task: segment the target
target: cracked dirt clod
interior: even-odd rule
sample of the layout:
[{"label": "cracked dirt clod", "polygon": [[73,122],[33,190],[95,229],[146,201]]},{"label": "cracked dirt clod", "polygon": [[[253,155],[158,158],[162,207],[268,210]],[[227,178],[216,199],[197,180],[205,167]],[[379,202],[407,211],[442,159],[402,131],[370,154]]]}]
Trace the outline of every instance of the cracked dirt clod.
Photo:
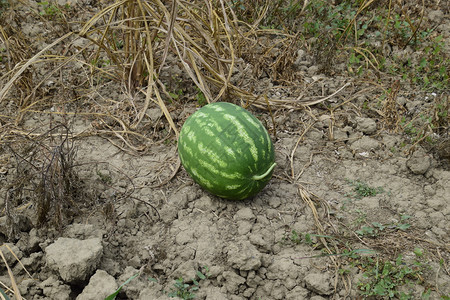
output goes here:
[{"label": "cracked dirt clod", "polygon": [[97,270],[95,274],[89,279],[89,284],[84,288],[82,293],[78,296],[77,296],[76,300],[90,300],[103,299],[110,295],[116,291],[118,287],[114,277],[110,275],[104,270]]},{"label": "cracked dirt clod", "polygon": [[71,283],[86,280],[98,266],[103,253],[103,247],[100,239],[96,238],[81,240],[70,238],[58,238],[54,243],[46,247],[45,252],[46,261],[49,268],[57,272],[60,277],[66,282]]},{"label": "cracked dirt clod", "polygon": [[261,266],[261,262],[262,254],[257,250],[255,246],[248,241],[238,241],[238,242],[230,244],[227,248],[228,262],[236,269],[244,271],[257,270]]},{"label": "cracked dirt clod", "polygon": [[417,175],[421,175],[425,174],[430,167],[431,165],[431,159],[428,154],[427,154],[422,150],[418,150],[413,153],[413,154],[410,159],[409,158],[407,162],[407,166],[411,171],[411,172]]},{"label": "cracked dirt clod", "polygon": [[376,132],[377,128],[376,122],[373,119],[369,118],[356,117],[357,127],[357,129],[368,135],[374,134]]},{"label": "cracked dirt clod", "polygon": [[224,282],[225,280],[224,285],[229,293],[234,294],[238,291],[240,285],[244,284],[245,283],[245,279],[234,272],[232,271],[225,271],[223,274]]},{"label": "cracked dirt clod", "polygon": [[70,296],[71,290],[69,286],[64,284],[59,280],[55,278],[51,276],[37,286],[41,289],[42,289],[44,295],[48,297],[48,299],[56,299],[67,300],[71,299]]},{"label": "cracked dirt clod", "polygon": [[307,288],[312,291],[320,295],[329,295],[331,294],[333,290],[331,284],[331,276],[327,273],[312,273],[305,276],[304,280]]}]

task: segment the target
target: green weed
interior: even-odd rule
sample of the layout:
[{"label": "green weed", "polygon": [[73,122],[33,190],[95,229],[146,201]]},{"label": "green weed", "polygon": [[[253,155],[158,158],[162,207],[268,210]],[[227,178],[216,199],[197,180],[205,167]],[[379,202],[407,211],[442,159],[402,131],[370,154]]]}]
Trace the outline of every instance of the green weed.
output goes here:
[{"label": "green weed", "polygon": [[409,141],[413,144],[421,143],[426,146],[434,147],[439,138],[447,134],[450,123],[449,113],[450,111],[450,104],[446,95],[439,95],[435,93],[431,93],[430,96],[433,97],[432,102],[432,106],[426,110],[419,113],[410,120],[407,120],[406,117],[402,117],[399,124]]},{"label": "green weed", "polygon": [[176,279],[172,289],[171,290],[168,294],[169,297],[173,298],[177,297],[186,300],[195,298],[195,296],[194,292],[198,290],[199,289],[198,284],[198,282],[194,281],[192,285],[184,282],[183,278],[179,277],[181,278]]},{"label": "green weed", "polygon": [[96,173],[99,178],[103,183],[107,184],[111,184],[112,182],[112,177],[110,175],[104,174],[99,170],[97,170]]},{"label": "green weed", "polygon": [[36,3],[42,7],[42,11],[40,13],[41,16],[43,16],[51,18],[59,16],[62,16],[62,13],[60,9],[56,5],[51,3],[48,1],[42,1]]},{"label": "green weed", "polygon": [[173,100],[179,100],[183,95],[184,94],[183,83],[182,79],[179,76],[173,75],[168,82],[168,93],[171,99],[169,99],[170,103]]},{"label": "green weed", "polygon": [[[363,236],[369,236],[374,237],[376,236],[383,231],[388,230],[386,229],[395,230],[400,230],[405,231],[412,225],[406,222],[412,216],[405,215],[401,215],[400,220],[399,222],[395,222],[387,224],[382,224],[378,222],[373,222],[369,225],[362,226],[359,230],[355,231],[358,235]],[[364,213],[364,218],[359,224],[366,221],[365,220],[366,215]]]},{"label": "green weed", "polygon": [[366,197],[376,196],[376,195],[381,193],[384,191],[382,187],[372,187],[370,186],[366,183],[359,180],[351,181],[353,180],[347,180],[350,185],[354,187],[354,188],[353,192],[356,193],[352,195],[354,198],[359,199]]},{"label": "green weed", "polygon": [[0,15],[1,17],[2,13],[8,9],[10,5],[8,0],[0,0]]},{"label": "green weed", "polygon": [[360,209],[356,209],[354,212],[355,212],[359,215],[358,216],[353,222],[355,225],[360,225],[366,222],[367,214],[361,210]]},{"label": "green weed", "polygon": [[207,100],[205,96],[202,91],[198,88],[195,89],[197,89],[197,93],[195,98],[196,98],[198,105],[201,107],[207,104]]},{"label": "green weed", "polygon": [[192,279],[192,283],[185,283],[182,277],[175,280],[173,286],[168,294],[169,297],[173,298],[177,297],[181,299],[187,300],[195,298],[195,293],[199,288],[199,281],[207,279],[209,270],[205,265],[201,271],[197,271],[196,275],[200,280]]},{"label": "green weed", "polygon": [[432,40],[430,45],[426,46],[423,50],[424,56],[420,58],[418,65],[414,66],[413,70],[412,82],[420,85],[427,90],[442,90],[448,88],[449,80],[449,74],[450,60],[443,52],[444,45],[443,36],[439,35]]},{"label": "green weed", "polygon": [[[421,20],[418,15],[414,20],[411,15],[399,10],[395,5],[389,8],[385,6],[367,5],[369,1],[340,1],[335,5],[331,5],[329,1],[319,0],[303,1],[285,0],[269,1],[258,0],[254,1],[233,0],[231,2],[238,18],[248,23],[252,23],[259,19],[259,27],[263,29],[275,29],[300,36],[302,40],[310,40],[311,51],[322,71],[326,73],[332,68],[334,60],[339,59],[346,63],[348,72],[358,76],[363,75],[368,69],[373,69],[377,72],[387,72],[419,86],[426,90],[443,90],[448,85],[450,65],[448,56],[444,51],[444,37],[433,35],[433,29],[420,27]],[[400,49],[404,49],[408,46],[412,47],[415,53],[422,53],[418,59],[411,59],[412,55],[398,56],[394,53],[386,53],[386,45],[391,45]]]},{"label": "green weed", "polygon": [[370,225],[362,226],[359,230],[355,231],[359,236],[366,236],[375,237],[380,233],[386,230],[386,229],[395,230],[400,230],[404,231],[410,228],[411,224],[404,222],[405,219],[402,218],[401,222],[394,223],[388,224],[382,224],[378,222],[372,222]]},{"label": "green weed", "polygon": [[399,255],[395,261],[383,260],[377,257],[375,259],[368,257],[365,262],[360,265],[366,270],[363,275],[364,279],[358,284],[358,286],[362,294],[367,297],[385,297],[392,298],[397,297],[401,299],[412,299],[412,295],[407,294],[398,290],[400,286],[412,284],[418,284],[422,283],[422,274],[425,269],[425,265],[416,260],[413,264],[409,264],[404,261],[402,255]]},{"label": "green weed", "polygon": [[295,230],[291,230],[290,234],[285,234],[285,236],[281,240],[285,243],[289,243],[298,245],[302,243],[303,243],[310,246],[315,246],[315,241],[314,243],[313,237],[318,235],[307,233],[299,233]]}]

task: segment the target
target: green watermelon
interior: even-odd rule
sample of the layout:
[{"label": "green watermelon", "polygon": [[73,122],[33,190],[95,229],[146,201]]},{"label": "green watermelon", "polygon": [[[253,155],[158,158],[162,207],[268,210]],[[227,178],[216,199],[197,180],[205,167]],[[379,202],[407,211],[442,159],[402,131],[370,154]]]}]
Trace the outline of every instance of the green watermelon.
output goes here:
[{"label": "green watermelon", "polygon": [[187,119],[180,132],[178,143],[178,152],[183,166],[193,179],[206,190],[213,194],[223,198],[235,200],[242,200],[253,196],[263,189],[270,179],[276,164],[273,144],[267,131],[258,119],[242,107],[227,102],[219,102],[206,105],[194,113]]}]

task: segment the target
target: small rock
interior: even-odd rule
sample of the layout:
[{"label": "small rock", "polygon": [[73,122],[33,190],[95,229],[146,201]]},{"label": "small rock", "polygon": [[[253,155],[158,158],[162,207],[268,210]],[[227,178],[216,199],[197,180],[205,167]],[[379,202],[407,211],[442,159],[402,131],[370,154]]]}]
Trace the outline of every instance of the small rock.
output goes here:
[{"label": "small rock", "polygon": [[178,192],[174,194],[173,194],[169,197],[168,201],[170,204],[175,206],[180,209],[185,208],[186,208],[189,201],[188,195],[187,191],[189,191],[188,188],[183,188],[185,189],[182,189]]},{"label": "small rock", "polygon": [[24,279],[18,286],[19,290],[21,294],[22,295],[26,295],[28,296],[30,288],[36,284],[36,281],[33,279]]},{"label": "small rock", "polygon": [[64,281],[72,283],[72,282],[83,281],[87,279],[97,267],[103,254],[103,247],[101,243],[101,239],[97,238],[82,240],[67,238],[60,238],[45,249],[46,255],[46,262],[49,268],[57,272]]},{"label": "small rock", "polygon": [[189,243],[193,241],[194,239],[194,232],[193,232],[189,230],[182,230],[184,231],[180,231],[175,237],[175,241],[177,245],[184,245]]},{"label": "small rock", "polygon": [[260,247],[264,250],[266,251],[270,251],[274,243],[273,242],[273,238],[267,237],[269,236],[264,235],[259,232],[255,233],[253,233],[251,234],[249,239],[252,244],[258,247]]},{"label": "small rock", "polygon": [[432,10],[428,13],[428,17],[431,21],[435,21],[439,22],[444,16],[444,15],[443,11],[439,10]]},{"label": "small rock", "polygon": [[228,292],[232,294],[235,294],[238,290],[240,285],[245,283],[245,279],[237,274],[233,272],[229,271],[225,271],[223,274],[223,278],[225,279],[225,283],[224,285]]},{"label": "small rock", "polygon": [[46,279],[46,280],[39,284],[39,286],[42,290],[44,295],[48,297],[48,299],[68,300],[72,298],[70,297],[71,289],[69,286],[63,284],[62,282],[51,276],[50,277]]},{"label": "small rock", "polygon": [[350,148],[355,151],[361,150],[359,151],[368,151],[379,148],[380,144],[377,140],[374,139],[367,136],[363,136],[362,138],[355,141],[351,144]]},{"label": "small rock", "polygon": [[214,265],[209,268],[208,276],[209,274],[208,278],[216,278],[223,273],[224,269],[222,266],[216,266]]},{"label": "small rock", "polygon": [[14,265],[17,261],[16,257],[20,260],[23,256],[23,252],[21,251],[20,250],[17,245],[10,243],[6,243],[2,244],[3,248],[4,248],[3,253],[6,261],[10,267]]},{"label": "small rock", "polygon": [[305,280],[306,287],[310,290],[320,295],[331,295],[333,290],[331,283],[331,277],[329,274],[325,273],[313,273],[305,276],[304,280]]},{"label": "small rock", "polygon": [[410,159],[406,162],[407,167],[411,170],[411,172],[417,175],[422,175],[426,173],[427,172],[431,165],[431,159],[425,152],[421,150],[416,150],[413,154]]},{"label": "small rock", "polygon": [[313,75],[317,74],[319,70],[319,67],[315,65],[314,65],[308,68],[308,74],[312,76]]},{"label": "small rock", "polygon": [[205,195],[195,201],[195,208],[199,209],[203,211],[211,211],[214,206],[213,205],[212,199],[209,196]]},{"label": "small rock", "polygon": [[206,293],[206,300],[228,300],[227,295],[221,292],[220,288],[212,286],[210,287],[208,287]]},{"label": "small rock", "polygon": [[366,209],[376,209],[380,207],[379,203],[379,199],[376,197],[364,197],[359,203],[359,205],[363,206]]},{"label": "small rock", "polygon": [[161,218],[164,222],[169,223],[176,219],[178,214],[179,208],[176,207],[172,205],[165,205],[161,210],[160,208],[159,213],[161,217]]},{"label": "small rock", "polygon": [[41,237],[39,237],[38,232],[36,228],[32,228],[29,233],[28,246],[27,246],[29,251],[32,252],[36,252],[41,249],[39,247],[40,240],[41,242]]},{"label": "small rock", "polygon": [[171,276],[175,279],[181,278],[186,282],[192,282],[195,278],[196,280],[197,272],[199,266],[197,262],[191,260],[183,263],[173,272]]},{"label": "small rock", "polygon": [[22,258],[21,261],[22,265],[29,271],[34,272],[38,270],[42,267],[43,263],[42,256],[43,258],[43,253],[41,252],[34,252],[36,253],[31,253],[29,257]]},{"label": "small rock", "polygon": [[281,204],[281,199],[276,197],[274,199],[273,197],[269,203],[269,205],[273,208],[278,208]]},{"label": "small rock", "polygon": [[298,67],[299,65],[307,59],[306,54],[307,53],[303,50],[301,49],[297,51],[297,57],[294,63],[294,65]]},{"label": "small rock", "polygon": [[163,114],[161,109],[159,108],[149,108],[147,111],[147,115],[148,115],[151,121],[156,122]]},{"label": "small rock", "polygon": [[238,223],[237,221],[238,230],[238,234],[239,236],[243,236],[250,232],[252,228],[253,224],[249,222],[245,221],[239,221]]},{"label": "small rock", "polygon": [[115,292],[118,288],[118,285],[115,280],[113,276],[109,275],[106,271],[102,270],[97,270],[97,272],[90,278],[89,283],[83,290],[83,291],[75,300],[90,300],[103,299]]},{"label": "small rock", "polygon": [[448,198],[433,197],[429,197],[426,201],[428,206],[438,211],[443,211],[448,204]]},{"label": "small rock", "polygon": [[236,212],[236,213],[234,217],[235,220],[238,221],[244,220],[245,221],[253,221],[255,220],[255,216],[253,213],[251,208],[245,207]]},{"label": "small rock", "polygon": [[377,129],[376,123],[373,119],[369,118],[356,117],[357,129],[364,133],[369,135],[375,133]]},{"label": "small rock", "polygon": [[423,102],[418,100],[410,102],[407,102],[405,105],[409,113],[415,114],[423,104]]},{"label": "small rock", "polygon": [[446,138],[439,141],[436,148],[437,153],[442,159],[446,159],[450,160],[450,138]]},{"label": "small rock", "polygon": [[287,288],[286,288],[281,280],[275,280],[273,283],[273,284],[270,291],[270,295],[272,299],[280,300],[284,300],[286,298]]},{"label": "small rock", "polygon": [[286,300],[304,300],[309,299],[308,297],[309,291],[303,287],[297,286],[286,294]]},{"label": "small rock", "polygon": [[332,119],[330,115],[321,115],[320,117],[319,115],[317,122],[315,124],[315,128],[321,129],[322,128],[329,128],[329,127],[332,123]]},{"label": "small rock", "polygon": [[240,241],[231,244],[227,247],[228,249],[228,261],[232,266],[234,268],[245,271],[254,270],[258,269],[262,264],[261,260],[262,254],[248,241]]},{"label": "small rock", "polygon": [[336,128],[333,133],[333,136],[334,140],[343,141],[347,140],[348,138],[348,133],[339,128]]},{"label": "small rock", "polygon": [[129,265],[135,268],[140,268],[142,266],[142,262],[139,256],[137,255],[136,255],[132,257],[128,262]]},{"label": "small rock", "polygon": [[158,300],[170,300],[174,298],[169,297],[166,292],[164,292],[163,288],[160,284],[153,282],[152,282],[150,287],[146,287],[141,290],[139,294],[138,300],[147,300],[151,299]]},{"label": "small rock", "polygon": [[244,299],[248,299],[255,293],[256,289],[254,288],[248,288],[241,294],[246,298]]}]

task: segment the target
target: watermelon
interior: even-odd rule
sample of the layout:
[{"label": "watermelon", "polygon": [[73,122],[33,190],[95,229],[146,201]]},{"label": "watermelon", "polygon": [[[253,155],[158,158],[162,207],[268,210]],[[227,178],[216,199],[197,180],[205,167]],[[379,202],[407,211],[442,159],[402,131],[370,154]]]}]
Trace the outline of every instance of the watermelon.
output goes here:
[{"label": "watermelon", "polygon": [[198,184],[211,193],[222,198],[236,200],[242,200],[253,196],[263,189],[270,179],[276,164],[273,144],[267,131],[260,121],[242,107],[227,102],[216,102],[204,106],[189,117],[184,124],[179,135],[178,146],[178,151],[181,162],[185,169],[194,180]]}]

